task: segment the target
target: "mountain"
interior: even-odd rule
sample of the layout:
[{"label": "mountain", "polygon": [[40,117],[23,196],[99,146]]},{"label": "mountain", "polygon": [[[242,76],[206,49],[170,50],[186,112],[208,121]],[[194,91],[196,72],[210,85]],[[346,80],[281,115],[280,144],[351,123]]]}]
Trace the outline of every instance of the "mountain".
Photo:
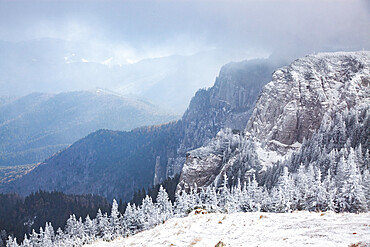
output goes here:
[{"label": "mountain", "polygon": [[0,86],[1,90],[0,96],[14,95],[23,96],[36,91],[40,92],[55,93],[66,91],[74,91],[89,90],[96,87],[111,89],[125,95],[134,94],[140,98],[144,98],[162,107],[169,108],[178,114],[182,114],[186,109],[191,98],[198,88],[209,87],[222,65],[230,61],[240,61],[254,56],[255,54],[237,51],[217,49],[199,52],[191,55],[176,55],[151,58],[144,58],[138,61],[123,60],[119,57],[128,52],[114,47],[93,46],[82,43],[56,39],[47,38],[42,39],[14,42],[0,41]]},{"label": "mountain", "polygon": [[[267,180],[273,180],[283,166],[277,165],[283,163],[294,151],[298,151],[302,145],[309,146],[309,142],[314,133],[320,130],[320,126],[333,122],[344,126],[342,119],[351,117],[358,120],[353,120],[351,125],[355,130],[346,132],[343,126],[341,132],[332,126],[332,131],[326,130],[321,132],[321,143],[316,141],[316,150],[325,145],[330,148],[321,150],[320,157],[326,157],[335,149],[338,154],[330,167],[337,172],[339,159],[350,159],[350,149],[360,149],[358,159],[368,159],[361,157],[369,152],[368,141],[369,135],[365,128],[369,127],[366,107],[370,105],[370,90],[369,86],[370,78],[370,52],[338,52],[336,53],[320,53],[316,55],[310,55],[295,61],[291,64],[274,72],[272,79],[262,90],[252,114],[245,129],[241,132],[224,129],[207,145],[189,152],[180,178],[180,187],[187,188],[194,186],[202,187],[222,182],[222,176],[226,173],[235,183],[238,177],[243,182],[248,180],[254,174],[264,179],[263,183]],[[295,164],[288,165],[294,172],[302,161],[307,166],[311,165],[307,160],[308,152],[300,156],[300,160],[294,160]],[[325,176],[328,172],[328,167],[324,168],[312,160],[312,166],[320,168]],[[341,145],[328,145],[338,142],[338,135],[334,137],[334,132],[343,133]]]},{"label": "mountain", "polygon": [[0,166],[6,166],[35,163],[40,162],[49,157],[54,153],[65,148],[74,142],[92,132],[103,128],[121,130],[130,130],[140,126],[163,123],[178,118],[174,115],[168,113],[154,105],[145,101],[133,98],[124,97],[102,89],[98,89],[94,91],[81,91],[56,94],[34,93],[10,101],[0,106]]},{"label": "mountain", "polygon": [[163,125],[139,128],[128,132],[101,130],[93,133],[75,143],[65,150],[51,157],[25,176],[5,186],[2,191],[11,191],[20,193],[24,195],[40,189],[51,191],[55,190],[70,193],[95,193],[109,198],[118,197],[129,201],[135,191],[144,187],[148,187],[180,172],[185,158],[186,152],[206,144],[223,127],[244,128],[260,90],[269,80],[273,71],[282,65],[281,61],[266,59],[258,59],[237,63],[233,63],[226,65],[222,68],[214,86],[208,89],[199,90],[193,98],[187,110],[181,120]]}]

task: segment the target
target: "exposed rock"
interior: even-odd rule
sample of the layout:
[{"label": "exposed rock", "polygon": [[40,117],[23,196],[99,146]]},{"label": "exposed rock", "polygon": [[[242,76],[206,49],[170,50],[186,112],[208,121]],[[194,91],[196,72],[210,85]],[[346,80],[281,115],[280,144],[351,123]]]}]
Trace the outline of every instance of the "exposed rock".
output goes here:
[{"label": "exposed rock", "polygon": [[186,152],[205,145],[213,138],[214,138],[219,130],[223,128],[228,128],[236,130],[243,130],[251,114],[258,95],[264,85],[270,80],[272,72],[284,63],[280,61],[268,59],[258,59],[235,63],[231,63],[226,65],[221,69],[220,74],[212,88],[206,90],[202,89],[196,93],[182,119],[184,135],[174,159],[170,161],[173,166],[173,174],[180,173],[185,162]]},{"label": "exposed rock", "polygon": [[[224,139],[218,136],[206,146],[189,152],[180,179],[180,188],[188,188],[196,183],[198,187],[208,186],[213,183],[217,183],[222,174],[226,172],[235,178],[245,179],[251,171],[262,171],[273,164],[286,158],[295,150],[299,149],[304,139],[309,139],[320,126],[324,115],[332,116],[336,113],[351,108],[356,105],[370,104],[370,89],[369,85],[370,75],[370,52],[339,52],[337,53],[323,53],[304,57],[295,61],[289,66],[277,70],[272,77],[272,81],[265,86],[258,100],[240,141],[239,147],[229,152],[226,147],[236,135],[227,134]],[[245,158],[251,155],[256,158],[249,158],[246,162]]]}]

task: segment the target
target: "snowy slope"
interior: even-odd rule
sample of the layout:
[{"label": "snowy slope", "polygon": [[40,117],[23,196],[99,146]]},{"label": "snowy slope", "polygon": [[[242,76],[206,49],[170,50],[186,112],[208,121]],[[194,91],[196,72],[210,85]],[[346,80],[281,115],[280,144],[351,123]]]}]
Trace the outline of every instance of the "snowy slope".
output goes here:
[{"label": "snowy slope", "polygon": [[120,239],[110,242],[97,242],[88,246],[106,246],[110,247],[119,246],[214,246],[220,241],[229,246],[327,246],[347,246],[351,244],[362,242],[364,246],[370,246],[370,213],[358,214],[313,213],[307,212],[281,213],[266,213],[256,212],[254,213],[239,213],[227,215],[223,214],[192,215],[184,218],[174,218],[169,220],[164,224],[158,226],[153,229],[139,233],[131,237]]}]

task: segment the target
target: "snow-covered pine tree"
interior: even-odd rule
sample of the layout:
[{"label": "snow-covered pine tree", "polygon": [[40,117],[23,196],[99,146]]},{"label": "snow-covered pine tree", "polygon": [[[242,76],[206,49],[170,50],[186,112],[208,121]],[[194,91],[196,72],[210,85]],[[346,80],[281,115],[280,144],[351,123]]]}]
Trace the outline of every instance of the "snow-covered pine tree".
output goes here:
[{"label": "snow-covered pine tree", "polygon": [[25,234],[24,237],[23,241],[21,245],[23,247],[31,247],[31,245],[32,247],[31,242],[28,238],[27,234]]},{"label": "snow-covered pine tree", "polygon": [[238,212],[242,211],[242,189],[241,185],[240,178],[238,178],[236,186],[233,187],[232,192],[232,203],[234,204],[231,212]]},{"label": "snow-covered pine tree", "polygon": [[322,183],[321,178],[321,173],[320,169],[316,168],[316,176],[314,190],[315,188],[314,195],[313,199],[314,197],[313,205],[311,205],[311,210],[318,211],[325,211],[327,207],[327,198],[326,191]]},{"label": "snow-covered pine tree", "polygon": [[363,180],[363,188],[368,210],[370,210],[370,173],[368,169],[367,168],[364,172],[362,182]]},{"label": "snow-covered pine tree", "polygon": [[7,247],[19,247],[19,245],[17,243],[16,238],[13,238],[13,237],[9,235],[8,239],[7,240]]},{"label": "snow-covered pine tree", "polygon": [[93,242],[96,238],[98,232],[97,231],[97,221],[96,219],[92,220],[91,219],[89,215],[87,215],[85,219],[84,226],[84,231],[87,239],[87,243],[89,243]]},{"label": "snow-covered pine tree", "polygon": [[143,220],[141,216],[142,214],[139,212],[138,211],[134,203],[132,206],[129,202],[128,204],[124,214],[124,221],[125,219],[127,229],[124,231],[127,232],[129,234],[135,234],[135,233],[143,228]]},{"label": "snow-covered pine tree", "polygon": [[161,222],[163,222],[170,218],[174,217],[173,216],[172,204],[165,189],[161,185],[159,189],[159,190],[156,201],[157,208],[159,209],[159,218]]},{"label": "snow-covered pine tree", "polygon": [[335,180],[332,177],[331,173],[331,169],[329,169],[327,173],[328,173],[323,182],[323,185],[325,189],[326,193],[326,203],[327,207],[323,210],[327,211],[331,211],[335,212],[336,210],[336,204],[335,199],[337,196],[337,189],[335,184]]},{"label": "snow-covered pine tree", "polygon": [[104,222],[103,217],[103,215],[100,208],[99,208],[96,216],[96,220],[97,234],[96,236],[100,238],[101,237],[103,236],[104,232],[104,228],[105,226],[103,222]]},{"label": "snow-covered pine tree", "polygon": [[214,186],[208,186],[206,189],[206,197],[204,203],[206,210],[210,212],[218,212],[219,210],[218,205],[218,201],[216,189]]},{"label": "snow-covered pine tree", "polygon": [[294,184],[294,182],[290,175],[287,167],[284,167],[283,173],[279,178],[278,183],[275,190],[273,190],[274,208],[275,212],[289,212],[292,210],[296,209],[295,195],[296,195]]},{"label": "snow-covered pine tree", "polygon": [[143,219],[143,229],[146,230],[156,225],[160,222],[158,214],[158,210],[154,205],[150,196],[146,195],[146,196],[142,201],[142,203],[140,207],[140,213],[143,215],[141,216]]},{"label": "snow-covered pine tree", "polygon": [[51,224],[46,223],[44,231],[42,231],[40,229],[40,233],[42,232],[41,241],[41,246],[51,246],[54,240],[54,230]]},{"label": "snow-covered pine tree", "polygon": [[38,233],[33,229],[32,230],[32,231],[30,235],[30,240],[31,246],[40,246],[40,238]]},{"label": "snow-covered pine tree", "polygon": [[305,166],[301,163],[301,164],[298,169],[296,178],[295,185],[297,189],[297,200],[298,198],[297,205],[297,209],[300,210],[307,210],[307,204],[306,206],[307,198],[307,197],[309,193],[309,182],[306,172]]},{"label": "snow-covered pine tree", "polygon": [[355,162],[355,155],[353,149],[351,148],[348,155],[348,159],[345,159],[345,155],[343,153],[338,164],[337,173],[337,178],[338,194],[337,198],[339,209],[339,211],[360,212],[367,211],[367,205],[364,191],[362,185],[362,180],[360,172]]},{"label": "snow-covered pine tree", "polygon": [[111,231],[111,237],[112,239],[117,238],[120,234],[121,236],[122,231],[120,223],[120,214],[118,210],[118,204],[116,200],[114,198],[112,204],[111,213],[109,219],[109,223]]},{"label": "snow-covered pine tree", "polygon": [[55,245],[59,247],[63,247],[66,246],[65,241],[66,243],[65,239],[65,235],[61,228],[59,227],[56,232],[55,239]]},{"label": "snow-covered pine tree", "polygon": [[223,183],[221,188],[220,189],[219,200],[218,198],[219,206],[221,212],[228,213],[229,211],[230,196],[231,197],[230,191],[228,187],[228,178],[226,173],[224,173],[223,178]]},{"label": "snow-covered pine tree", "polygon": [[256,212],[261,210],[262,196],[262,187],[258,186],[258,182],[256,181],[255,174],[253,174],[253,178],[252,181],[249,182],[247,186],[247,191],[249,200],[248,211]]}]

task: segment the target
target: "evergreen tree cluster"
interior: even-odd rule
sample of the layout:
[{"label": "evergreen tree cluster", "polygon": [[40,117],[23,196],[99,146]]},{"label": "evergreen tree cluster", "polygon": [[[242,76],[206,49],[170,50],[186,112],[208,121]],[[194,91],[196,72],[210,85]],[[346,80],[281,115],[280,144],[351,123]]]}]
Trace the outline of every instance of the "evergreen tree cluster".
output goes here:
[{"label": "evergreen tree cluster", "polygon": [[88,214],[83,221],[81,216],[77,218],[74,214],[70,215],[63,230],[59,227],[55,233],[53,226],[48,221],[43,228],[41,226],[38,232],[33,229],[31,234],[25,235],[21,244],[19,245],[16,238],[12,236],[8,237],[6,246],[10,247],[21,246],[73,246],[81,246],[92,242],[99,239],[110,241],[120,236],[128,236],[153,227],[173,217],[173,207],[166,191],[160,186],[156,200],[156,203],[153,203],[152,198],[147,195],[143,200],[141,206],[128,204],[123,215],[118,211],[118,204],[114,198],[113,201],[110,214],[103,213],[99,208],[95,218],[92,220]]},{"label": "evergreen tree cluster", "polygon": [[349,159],[342,158],[338,175],[332,176],[330,169],[327,175],[323,180],[320,169],[316,169],[311,165],[307,168],[303,165],[299,166],[297,173],[291,174],[285,166],[282,173],[279,177],[277,184],[270,190],[263,186],[259,186],[254,175],[252,180],[242,186],[239,179],[236,185],[230,188],[228,178],[225,173],[222,185],[218,188],[210,186],[204,189],[198,189],[196,185],[188,193],[184,191],[176,192],[174,205],[172,204],[165,189],[161,185],[157,195],[156,202],[148,195],[143,199],[139,207],[129,202],[123,215],[118,211],[118,204],[114,198],[110,214],[104,213],[99,209],[95,218],[91,219],[88,214],[84,221],[81,217],[77,218],[74,214],[70,216],[63,230],[59,227],[56,233],[50,223],[46,223],[44,228],[40,228],[39,232],[33,230],[31,234],[25,236],[23,242],[19,246],[15,238],[8,236],[7,247],[24,246],[80,246],[100,239],[110,241],[120,236],[126,237],[141,231],[149,229],[173,217],[183,217],[196,208],[203,208],[210,212],[218,212],[227,213],[260,211],[281,213],[296,210],[323,211],[348,212],[367,212],[370,200],[369,185],[370,177],[368,171],[361,176],[354,161],[354,151],[350,150]]},{"label": "evergreen tree cluster", "polygon": [[63,227],[71,214],[74,214],[79,217],[86,217],[88,214],[94,217],[99,207],[104,213],[110,210],[110,204],[103,198],[96,195],[67,195],[60,192],[49,192],[39,191],[24,198],[16,194],[0,194],[0,246],[4,246],[8,235],[10,234],[19,240],[23,239],[24,235],[32,233],[32,229],[38,229],[45,226],[45,222],[51,222],[55,229],[59,227]]}]

